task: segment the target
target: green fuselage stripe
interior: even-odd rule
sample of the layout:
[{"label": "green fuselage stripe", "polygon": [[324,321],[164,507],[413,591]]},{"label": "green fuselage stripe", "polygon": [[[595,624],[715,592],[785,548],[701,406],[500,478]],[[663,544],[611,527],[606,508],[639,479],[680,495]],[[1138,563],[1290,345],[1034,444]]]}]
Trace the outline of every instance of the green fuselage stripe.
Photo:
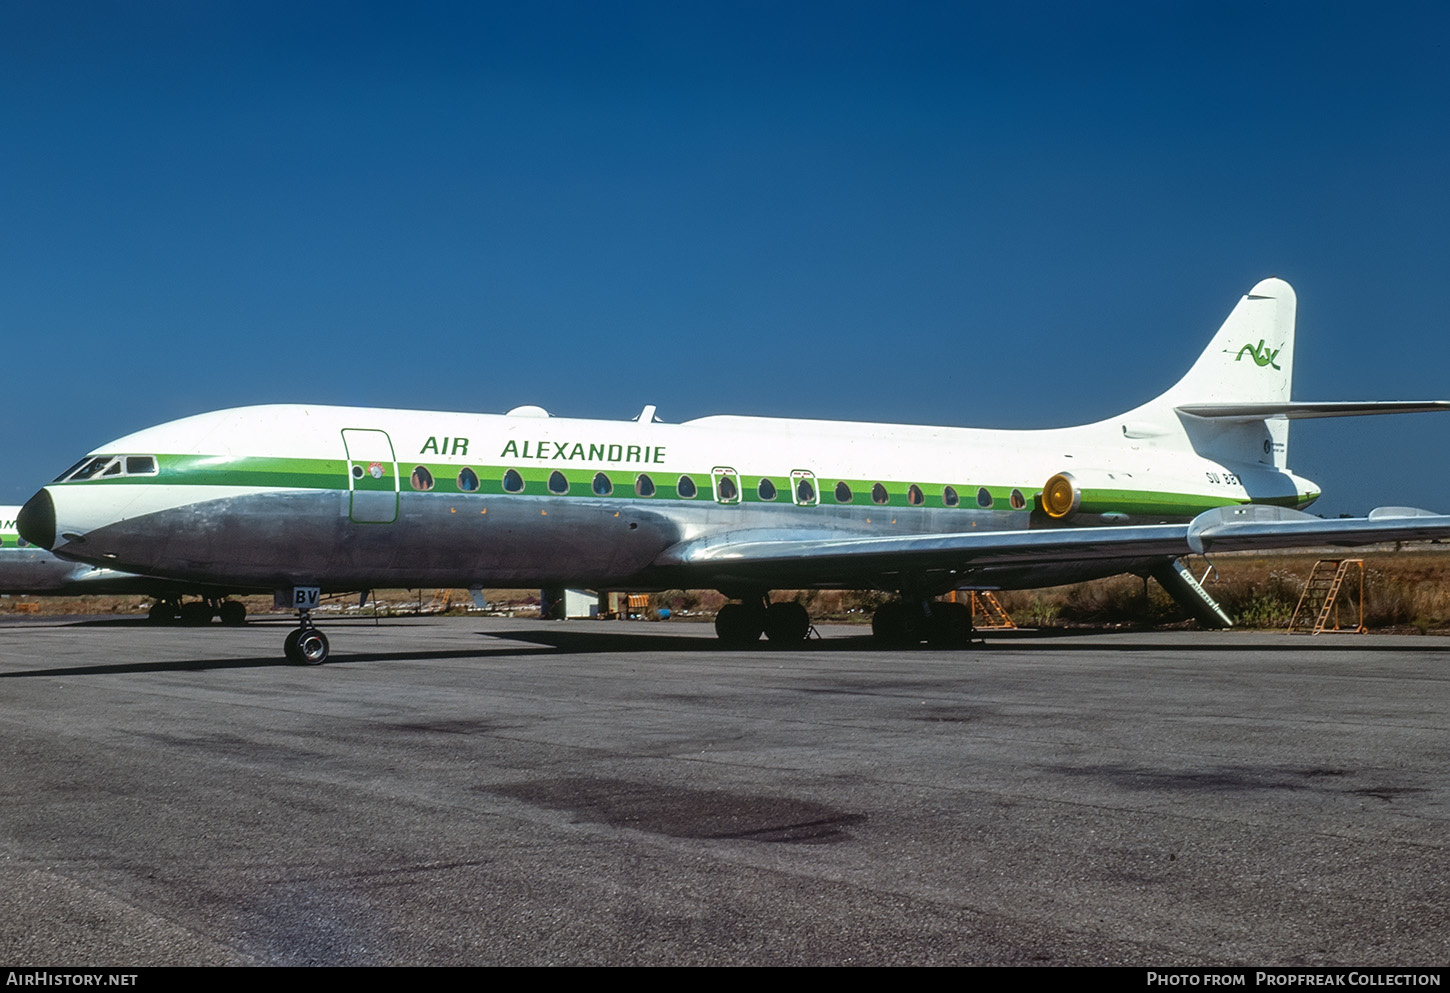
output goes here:
[{"label": "green fuselage stripe", "polygon": [[[463,489],[465,467],[454,463],[397,463],[400,492],[422,491],[440,495],[505,495],[505,476],[512,470],[523,482],[521,493],[535,496],[590,497],[660,501],[710,502],[716,498],[711,472],[676,473],[596,470],[591,468],[550,469],[533,466],[467,466],[476,479],[476,489]],[[100,477],[59,485],[182,485],[331,490],[348,490],[348,461],[335,459],[161,455],[155,475]],[[992,510],[1027,513],[1036,506],[1038,492],[1031,487],[956,483],[929,483],[816,477],[808,480],[816,498],[799,501],[806,506],[850,505],[860,507]],[[1077,514],[1094,515],[1112,513],[1141,517],[1190,517],[1214,507],[1258,502],[1297,507],[1311,497],[1284,496],[1252,501],[1246,498],[1201,494],[1115,489],[1083,489]],[[788,477],[739,474],[730,477],[738,487],[737,499],[720,502],[789,505],[796,503],[798,481]],[[382,479],[366,474],[354,483],[355,490],[392,491],[394,462],[377,463]],[[606,476],[610,485],[608,494],[595,493],[594,484],[598,471]],[[654,484],[653,495],[641,496],[635,488],[642,475]],[[760,483],[764,477],[774,486],[774,499],[762,499]],[[695,494],[688,498],[679,492],[684,476],[694,482]],[[549,484],[556,472],[568,483],[563,493]],[[849,489],[849,499],[838,499],[838,483]],[[432,486],[417,469],[425,469]]]}]

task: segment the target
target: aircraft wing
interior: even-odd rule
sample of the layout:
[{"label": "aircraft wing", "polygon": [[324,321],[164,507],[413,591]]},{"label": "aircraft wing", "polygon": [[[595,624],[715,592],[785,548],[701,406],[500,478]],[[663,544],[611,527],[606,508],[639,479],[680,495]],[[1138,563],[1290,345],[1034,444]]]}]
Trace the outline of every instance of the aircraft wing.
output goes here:
[{"label": "aircraft wing", "polygon": [[1214,509],[1186,524],[968,532],[947,534],[868,537],[826,532],[782,536],[777,532],[740,531],[685,541],[665,551],[654,564],[667,571],[704,572],[738,581],[768,581],[777,589],[795,582],[813,586],[870,575],[956,571],[985,566],[1040,566],[1094,562],[1147,560],[1226,551],[1326,546],[1355,546],[1397,541],[1450,539],[1450,517],[1410,508],[1383,508],[1364,518],[1326,520],[1286,508],[1252,505]]}]

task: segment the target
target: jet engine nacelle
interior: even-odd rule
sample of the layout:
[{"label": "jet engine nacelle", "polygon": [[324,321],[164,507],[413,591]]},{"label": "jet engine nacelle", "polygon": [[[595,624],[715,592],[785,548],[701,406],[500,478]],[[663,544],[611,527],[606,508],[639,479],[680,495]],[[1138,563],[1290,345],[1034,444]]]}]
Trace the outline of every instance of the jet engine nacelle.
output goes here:
[{"label": "jet engine nacelle", "polygon": [[1067,518],[1079,509],[1081,502],[1081,490],[1074,473],[1060,472],[1051,477],[1044,486],[1041,495],[1042,510],[1051,518],[1059,520]]},{"label": "jet engine nacelle", "polygon": [[[1051,477],[1043,486],[1040,499],[1042,511],[1053,520],[1063,521],[1081,514],[1092,514],[1114,505],[1110,494],[1124,490],[1126,477],[1123,473],[1111,473],[1105,470],[1090,469],[1059,472]],[[1109,513],[1104,520],[1120,518],[1125,515]]]}]

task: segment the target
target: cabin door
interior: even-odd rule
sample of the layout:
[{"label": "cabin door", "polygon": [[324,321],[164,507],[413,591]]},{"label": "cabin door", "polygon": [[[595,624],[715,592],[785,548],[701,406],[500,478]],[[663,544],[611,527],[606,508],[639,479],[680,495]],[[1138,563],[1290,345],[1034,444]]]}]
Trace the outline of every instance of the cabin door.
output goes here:
[{"label": "cabin door", "polygon": [[397,519],[399,495],[398,471],[391,440],[385,431],[373,429],[343,429],[342,433],[347,459],[346,469],[349,494],[349,513],[352,521],[360,523],[391,523]]}]

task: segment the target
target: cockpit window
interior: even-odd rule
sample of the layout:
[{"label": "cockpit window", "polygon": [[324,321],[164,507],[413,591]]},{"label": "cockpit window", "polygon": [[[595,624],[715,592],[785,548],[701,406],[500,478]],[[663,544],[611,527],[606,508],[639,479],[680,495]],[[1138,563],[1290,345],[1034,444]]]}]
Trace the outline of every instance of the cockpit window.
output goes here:
[{"label": "cockpit window", "polygon": [[84,465],[89,461],[89,457],[82,459],[70,467],[58,476],[53,482],[59,482],[68,478],[73,473]]},{"label": "cockpit window", "polygon": [[157,474],[157,459],[153,456],[115,456],[105,455],[82,460],[55,480],[56,482],[69,481],[81,481],[99,477],[113,477]]},{"label": "cockpit window", "polygon": [[68,477],[69,481],[79,481],[89,479],[100,473],[114,460],[112,456],[101,456],[93,459],[76,470]]}]

